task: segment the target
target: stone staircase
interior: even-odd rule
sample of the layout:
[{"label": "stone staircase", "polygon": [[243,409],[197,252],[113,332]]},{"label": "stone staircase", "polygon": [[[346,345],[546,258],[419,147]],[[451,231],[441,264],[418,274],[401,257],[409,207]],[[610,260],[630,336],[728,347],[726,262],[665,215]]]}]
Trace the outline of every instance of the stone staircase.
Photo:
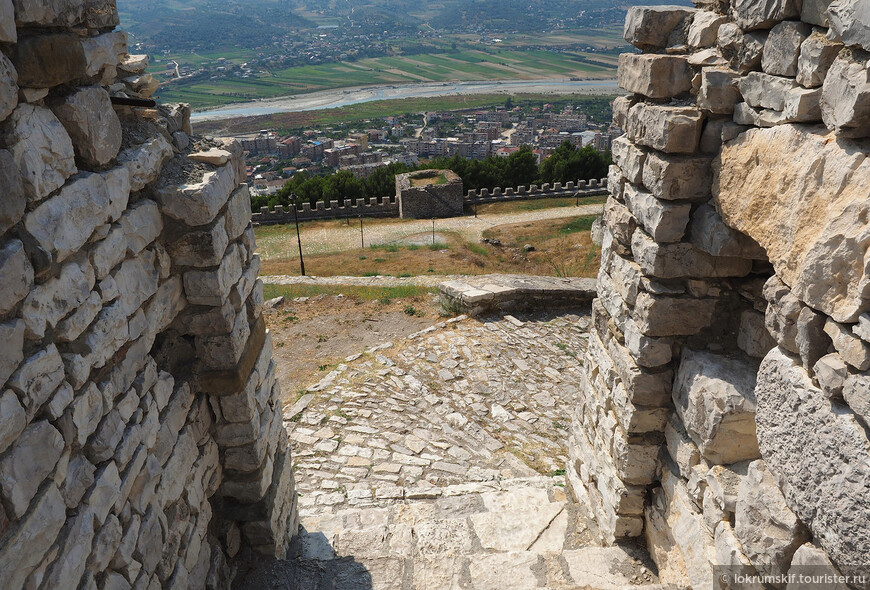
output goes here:
[{"label": "stone staircase", "polygon": [[663,588],[649,566],[645,549],[632,545],[605,548],[591,545],[584,529],[578,527],[578,506],[566,498],[561,477],[539,476],[489,482],[475,482],[434,489],[424,496],[367,508],[344,508],[332,513],[303,518],[303,529],[286,562],[258,560],[238,573],[236,587],[241,590],[267,588],[285,590],[502,590],[548,589],[553,590],[618,590]]}]

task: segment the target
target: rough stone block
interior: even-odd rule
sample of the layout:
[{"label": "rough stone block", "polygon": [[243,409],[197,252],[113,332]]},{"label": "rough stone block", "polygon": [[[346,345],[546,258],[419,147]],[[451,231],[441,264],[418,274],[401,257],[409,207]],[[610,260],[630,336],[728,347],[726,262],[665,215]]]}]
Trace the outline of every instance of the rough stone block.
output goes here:
[{"label": "rough stone block", "polygon": [[33,507],[24,517],[0,549],[0,588],[23,588],[27,577],[41,563],[52,546],[66,521],[66,507],[56,485],[49,483],[45,489],[33,502]]},{"label": "rough stone block", "polygon": [[870,6],[860,0],[835,0],[829,4],[827,13],[830,23],[831,30],[848,46],[859,46],[865,50],[870,51]]},{"label": "rough stone block", "polygon": [[801,44],[808,38],[812,31],[810,24],[797,21],[784,21],[773,27],[764,46],[762,58],[762,68],[765,73],[780,76],[794,77],[797,73],[797,65]]},{"label": "rough stone block", "polygon": [[737,87],[739,74],[735,71],[725,67],[703,68],[701,75],[701,84],[698,95],[698,104],[701,109],[709,111],[714,114],[732,114],[734,106],[740,99],[740,93]]},{"label": "rough stone block", "polygon": [[58,33],[21,37],[13,48],[10,56],[18,73],[18,86],[36,88],[51,88],[84,77],[86,73],[87,63],[78,35],[64,33]]},{"label": "rough stone block", "polygon": [[709,10],[699,10],[695,13],[687,34],[687,42],[690,47],[697,48],[705,48],[715,46],[718,38],[718,30],[720,26],[728,21],[727,17]]},{"label": "rough stone block", "polygon": [[52,106],[52,110],[64,126],[72,140],[77,157],[84,167],[97,167],[106,165],[116,157],[121,146],[121,127],[120,122],[111,104],[108,93],[102,87],[92,86],[79,89]]},{"label": "rough stone block", "polygon": [[777,343],[771,336],[766,327],[764,314],[758,312],[754,310],[744,310],[740,316],[740,323],[738,331],[737,341],[738,347],[751,357],[762,359]]},{"label": "rough stone block", "polygon": [[7,390],[0,395],[0,453],[5,452],[8,447],[16,441],[27,425],[26,417],[24,409],[19,402],[18,398],[14,392]]},{"label": "rough stone block", "polygon": [[628,10],[624,27],[624,40],[643,50],[653,50],[660,49],[686,41],[680,38],[682,25],[692,17],[695,10],[680,6],[636,6]]},{"label": "rough stone block", "polygon": [[176,186],[167,186],[156,190],[156,197],[163,213],[190,226],[204,225],[212,222],[223,207],[237,186],[235,170],[233,164],[228,164],[205,174],[201,182]]},{"label": "rough stone block", "polygon": [[843,385],[843,398],[852,410],[858,415],[865,425],[870,426],[870,375],[866,374],[849,375],[846,379]]},{"label": "rough stone block", "polygon": [[689,91],[692,87],[692,73],[685,57],[668,55],[623,53],[619,56],[618,77],[618,83],[620,87],[630,92],[657,99],[674,97]]},{"label": "rough stone block", "polygon": [[[862,533],[870,519],[870,505],[866,500],[870,495],[870,443],[865,426],[851,410],[831,402],[811,381],[806,371],[799,363],[778,348],[771,351],[761,364],[756,392],[758,406],[756,417],[759,445],[767,466],[781,484],[788,505],[811,530],[814,538],[846,575],[859,573],[862,558],[870,553],[870,538]],[[793,552],[801,543],[794,544],[790,535],[786,546]],[[799,538],[804,541],[808,535],[802,534]],[[783,523],[794,522],[784,518]]]},{"label": "rough stone block", "polygon": [[17,40],[17,32],[15,24],[14,11],[12,0],[0,0],[0,43],[15,43]]},{"label": "rough stone block", "polygon": [[690,154],[696,152],[702,129],[704,117],[698,109],[693,107],[676,107],[642,103],[638,103],[629,109],[626,131],[630,139],[639,144],[664,152]]},{"label": "rough stone block", "polygon": [[174,264],[181,266],[206,267],[216,266],[220,263],[226,251],[229,240],[223,223],[219,221],[208,229],[185,232],[180,238],[168,244],[167,249],[173,259]]},{"label": "rough stone block", "polygon": [[611,149],[613,157],[615,163],[621,170],[628,182],[639,184],[642,182],[642,176],[644,165],[647,155],[647,151],[638,147],[625,136],[622,136],[613,140]]},{"label": "rough stone block", "polygon": [[686,336],[695,334],[712,323],[716,304],[715,299],[704,299],[658,296],[643,292],[638,295],[635,308],[632,313],[632,317],[640,332],[646,336],[655,337]]},{"label": "rough stone block", "polygon": [[828,319],[824,326],[824,330],[831,339],[834,347],[844,361],[859,371],[865,371],[870,369],[870,345],[853,334],[850,328]]},{"label": "rough stone block", "polygon": [[668,200],[694,200],[707,199],[710,194],[710,186],[712,182],[711,158],[703,157],[669,155],[651,151],[645,160],[642,174],[643,184],[656,198]]},{"label": "rough stone block", "polygon": [[841,44],[829,40],[820,32],[814,32],[801,44],[800,53],[797,65],[796,81],[806,88],[814,88],[821,87],[830,68],[842,48]]},{"label": "rough stone block", "polygon": [[76,252],[88,241],[95,229],[107,220],[106,209],[109,203],[108,192],[104,179],[99,174],[86,174],[75,179],[62,188],[60,192],[26,215],[24,225],[27,230],[46,251],[54,253],[57,261],[61,262]]},{"label": "rough stone block", "polygon": [[769,575],[780,575],[787,572],[794,553],[809,537],[809,532],[794,513],[790,509],[771,472],[762,460],[751,462],[748,468],[746,477],[740,483],[736,507],[734,531],[746,555],[759,572]]},{"label": "rough stone block", "polygon": [[[4,54],[0,54],[0,123],[13,112],[18,103],[18,99],[19,89],[17,84],[18,78],[17,72],[13,64]],[[0,27],[4,26],[0,23]]]},{"label": "rough stone block", "polygon": [[755,399],[754,395],[756,366],[747,359],[693,351],[684,347],[679,369],[674,382],[673,398],[677,413],[682,419],[689,434],[705,458],[714,464],[728,464],[759,457],[758,444],[755,431]]},{"label": "rough stone block", "polygon": [[719,27],[717,44],[721,54],[728,62],[733,69],[743,73],[749,72],[760,66],[763,54],[763,48],[767,38],[767,31],[744,32],[740,27],[733,23],[725,23]]},{"label": "rough stone block", "polygon": [[797,549],[793,556],[789,573],[798,582],[789,582],[786,590],[815,590],[823,583],[829,590],[848,590],[848,585],[840,582],[842,575],[823,550],[810,543],[806,543]]},{"label": "rough stone block", "polygon": [[26,359],[9,379],[7,385],[18,393],[27,412],[29,422],[40,408],[60,385],[64,378],[64,367],[59,353],[55,345],[51,343],[47,348],[40,350]]},{"label": "rough stone block", "polygon": [[867,137],[870,133],[870,73],[866,66],[866,58],[860,59],[840,53],[831,66],[825,79],[820,100],[822,119],[829,129],[834,129],[841,135],[852,137]]},{"label": "rough stone block", "polygon": [[731,6],[736,24],[744,30],[761,29],[769,29],[780,21],[799,18],[800,12],[800,2],[795,0],[734,0]]},{"label": "rough stone block", "polygon": [[688,203],[676,203],[659,199],[649,192],[639,189],[633,185],[627,185],[624,196],[626,205],[648,233],[657,242],[675,242],[680,240],[683,236],[688,223],[692,205]]},{"label": "rough stone block", "polygon": [[0,274],[4,279],[0,284],[0,314],[5,314],[12,310],[20,301],[30,293],[34,279],[34,272],[23,246],[19,240],[13,240],[0,247]]},{"label": "rough stone block", "polygon": [[73,146],[71,140],[60,122],[51,111],[46,108],[27,104],[20,104],[0,127],[0,144],[8,149],[18,169],[25,194],[30,202],[40,200],[64,184],[67,178],[76,172]]},{"label": "rough stone block", "polygon": [[783,112],[783,117],[790,122],[809,123],[822,122],[822,115],[820,105],[821,89],[815,89],[793,88],[786,95]]},{"label": "rough stone block", "polygon": [[186,297],[190,303],[197,305],[221,306],[229,294],[231,289],[242,276],[242,268],[241,253],[238,246],[232,244],[217,269],[204,271],[189,271],[184,274],[184,285]]},{"label": "rough stone block", "polygon": [[690,227],[690,240],[693,245],[712,256],[744,258],[756,260],[766,260],[767,256],[763,249],[751,238],[732,229],[726,225],[713,207],[707,204],[697,207],[692,216]]},{"label": "rough stone block", "polygon": [[172,146],[161,134],[138,146],[124,150],[117,159],[127,168],[129,174],[130,190],[135,192],[140,190],[157,179],[165,163],[172,158],[174,151]]},{"label": "rough stone block", "polygon": [[0,192],[4,197],[0,202],[0,235],[2,235],[23,217],[27,201],[23,189],[23,185],[17,165],[11,153],[5,149],[0,149]]},{"label": "rough stone block", "polygon": [[[864,299],[868,278],[864,271],[868,245],[862,237],[867,230],[867,211],[870,206],[863,188],[870,180],[870,165],[860,144],[821,133],[818,129],[788,125],[769,129],[751,130],[724,147],[721,158],[713,164],[719,181],[714,184],[714,201],[725,223],[756,240],[765,250],[776,272],[801,301],[843,323],[854,322],[867,305]],[[806,170],[818,170],[818,182],[804,183]],[[831,274],[830,260],[838,260],[835,275]],[[787,167],[779,166],[786,159],[792,164]]]},{"label": "rough stone block", "polygon": [[0,490],[7,506],[11,507],[13,518],[21,518],[27,511],[40,486],[54,469],[64,450],[64,442],[60,433],[47,421],[40,421],[31,425],[24,430],[9,452],[0,461]]},{"label": "rough stone block", "polygon": [[751,260],[729,257],[714,257],[688,243],[658,244],[645,232],[638,230],[633,233],[631,249],[636,262],[641,266],[645,275],[663,279],[692,277],[696,278],[738,276],[746,276],[751,270]]},{"label": "rough stone block", "polygon": [[813,366],[813,371],[819,386],[828,398],[842,398],[844,385],[849,375],[849,368],[838,353],[830,353],[820,358]]},{"label": "rough stone block", "polygon": [[797,86],[794,80],[759,72],[751,72],[739,80],[738,85],[744,100],[751,106],[758,108],[765,108],[780,111],[784,109],[786,96],[789,91]]}]

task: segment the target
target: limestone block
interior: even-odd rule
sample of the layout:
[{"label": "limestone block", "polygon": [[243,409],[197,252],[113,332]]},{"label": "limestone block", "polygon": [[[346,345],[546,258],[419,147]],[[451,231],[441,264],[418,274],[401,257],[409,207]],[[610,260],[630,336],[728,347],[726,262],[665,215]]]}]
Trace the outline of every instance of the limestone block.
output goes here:
[{"label": "limestone block", "polygon": [[830,68],[842,48],[841,44],[828,40],[826,36],[820,32],[813,32],[801,45],[797,66],[797,82],[804,87],[811,88],[821,87]]},{"label": "limestone block", "polygon": [[58,342],[70,342],[76,340],[87,328],[96,317],[99,312],[102,308],[102,299],[99,293],[94,290],[90,295],[79,307],[74,313],[58,323],[57,328],[56,338]]},{"label": "limestone block", "polygon": [[78,505],[87,490],[93,484],[95,468],[83,455],[76,453],[71,458],[68,466],[65,479],[61,485],[61,493],[68,509]]},{"label": "limestone block", "polygon": [[787,572],[794,552],[809,538],[809,532],[799,519],[790,509],[777,484],[774,476],[763,461],[759,460],[749,464],[746,476],[740,484],[736,507],[734,531],[746,555],[760,573],[771,575],[783,574]]},{"label": "limestone block", "polygon": [[77,35],[65,33],[21,37],[13,47],[10,57],[18,73],[18,86],[36,88],[49,88],[69,82],[85,76],[87,64],[80,40]]},{"label": "limestone block", "polygon": [[624,196],[626,205],[648,233],[657,242],[675,242],[680,240],[683,236],[688,223],[692,205],[688,203],[676,203],[659,199],[652,194],[633,185],[627,185]]},{"label": "limestone block", "polygon": [[762,260],[766,260],[766,255],[763,249],[751,238],[726,226],[714,208],[706,203],[697,208],[692,216],[690,227],[690,242],[699,249],[714,256],[724,256]]},{"label": "limestone block", "polygon": [[[618,201],[622,201],[623,197],[623,192],[626,181],[626,179],[621,170],[617,165],[611,165],[608,167],[607,188],[610,196]],[[600,246],[601,238],[600,231],[592,229],[593,238],[593,242]],[[603,224],[603,218],[601,218],[600,224]],[[598,230],[602,227],[598,225]]]},{"label": "limestone block", "polygon": [[238,314],[231,333],[217,336],[205,336],[196,338],[197,357],[205,366],[211,369],[222,369],[231,368],[236,365],[245,349],[250,333],[250,327],[248,323],[246,314]]},{"label": "limestone block", "polygon": [[14,8],[11,0],[0,0],[0,43],[15,43],[17,40],[17,33],[14,16]]},{"label": "limestone block", "polygon": [[700,111],[693,107],[680,107],[638,103],[629,109],[626,131],[628,135],[635,143],[668,153],[677,153],[690,154],[696,151],[700,137],[704,118]]},{"label": "limestone block", "polygon": [[108,171],[100,173],[106,183],[107,189],[109,196],[109,206],[107,211],[110,221],[114,222],[118,220],[127,208],[128,203],[131,190],[131,185],[130,174],[126,166],[122,165]]},{"label": "limestone block", "polygon": [[121,146],[121,128],[120,121],[111,104],[108,92],[98,85],[79,89],[52,106],[52,110],[67,131],[72,140],[76,155],[84,167],[99,167],[107,164],[116,157]]},{"label": "limestone block", "polygon": [[114,280],[118,286],[119,296],[118,300],[125,315],[129,317],[148,299],[157,291],[159,284],[158,272],[155,266],[155,257],[152,251],[147,250],[136,257],[125,260],[114,274]]},{"label": "limestone block", "polygon": [[680,420],[675,414],[671,414],[670,418],[664,429],[665,442],[667,451],[671,459],[677,467],[681,476],[685,479],[689,478],[694,467],[700,463],[701,459],[700,453],[697,447],[688,436]]},{"label": "limestone block", "polygon": [[738,86],[745,101],[751,106],[758,108],[765,108],[780,111],[784,110],[786,96],[789,91],[797,86],[794,80],[759,72],[751,72],[739,80]]},{"label": "limestone block", "polygon": [[18,169],[24,192],[30,202],[38,201],[64,184],[67,178],[76,172],[72,142],[62,125],[51,111],[46,108],[27,104],[20,104],[0,127],[0,144],[8,149]]},{"label": "limestone block", "polygon": [[622,136],[613,140],[611,150],[614,162],[620,169],[629,183],[640,184],[642,181],[642,176],[644,164],[647,154],[646,150],[638,147],[625,136]]},{"label": "limestone block", "polygon": [[90,555],[87,560],[88,567],[94,571],[102,571],[108,567],[111,560],[118,548],[120,544],[123,532],[122,526],[117,518],[114,514],[110,514],[104,524],[97,532],[93,543],[93,547]]},{"label": "limestone block", "polygon": [[638,230],[633,233],[631,249],[636,262],[640,265],[646,275],[663,279],[690,277],[700,278],[711,277],[744,276],[751,271],[751,261],[739,258],[727,257],[714,257],[688,243],[658,244],[645,232]]},{"label": "limestone block", "polygon": [[790,122],[809,123],[822,122],[822,115],[820,105],[822,90],[818,89],[793,88],[786,95],[783,112],[783,117]]},{"label": "limestone block", "polygon": [[781,484],[788,504],[811,530],[814,538],[846,575],[859,573],[860,567],[849,567],[870,553],[870,538],[862,533],[870,519],[870,507],[866,500],[870,495],[870,444],[864,424],[847,408],[834,404],[814,385],[801,364],[778,348],[771,351],[761,364],[756,391],[758,405],[756,418],[760,449],[770,470]]},{"label": "limestone block", "polygon": [[[770,129],[751,130],[725,146],[713,169],[719,181],[714,183],[714,201],[725,223],[756,240],[765,250],[776,272],[801,301],[843,323],[854,322],[867,305],[864,297],[869,279],[864,270],[869,245],[865,238],[869,203],[863,188],[870,180],[870,166],[859,144],[824,134],[817,129],[786,125]],[[818,170],[817,181],[806,182],[805,170]],[[785,158],[793,164],[788,167],[778,166]],[[830,260],[837,260],[837,268],[832,271]],[[754,199],[745,199],[746,194],[752,194]]]},{"label": "limestone block", "polygon": [[118,69],[131,74],[136,74],[144,72],[150,64],[150,57],[146,54],[128,55],[124,56],[118,65]]},{"label": "limestone block", "polygon": [[[714,533],[716,563],[722,570],[722,576],[733,576],[736,572],[745,575],[757,575],[757,572],[744,552],[731,524],[726,521],[717,523]],[[740,590],[764,590],[766,586],[750,581],[739,583]],[[733,579],[723,577],[723,587],[728,588],[738,587],[737,583],[728,584],[728,580]]]},{"label": "limestone block", "polygon": [[820,103],[823,121],[829,128],[837,131],[842,135],[850,137],[867,137],[870,133],[870,81],[870,74],[864,61],[851,59],[849,55],[841,52],[833,62],[825,78]]},{"label": "limestone block", "polygon": [[632,312],[632,318],[640,332],[647,336],[656,337],[685,336],[695,334],[712,323],[716,305],[714,299],[704,299],[658,296],[643,292],[638,295],[635,308]]},{"label": "limestone block", "polygon": [[849,375],[849,368],[838,353],[830,353],[820,358],[813,366],[813,371],[819,386],[826,396],[832,398],[842,398],[844,385]]},{"label": "limestone block", "polygon": [[795,0],[734,0],[731,5],[732,13],[738,26],[744,30],[761,29],[769,29],[780,21],[799,18],[800,12],[800,2]]},{"label": "limestone block", "polygon": [[866,425],[870,426],[870,377],[865,373],[860,375],[850,375],[846,380],[843,386],[843,397],[850,408],[856,412]]},{"label": "limestone block", "polygon": [[39,421],[26,428],[7,454],[0,461],[0,490],[7,506],[11,508],[13,518],[21,518],[27,511],[40,486],[52,471],[63,453],[64,443],[61,435],[48,421]]},{"label": "limestone block", "polygon": [[14,392],[7,390],[0,395],[0,452],[5,452],[13,442],[15,442],[27,425],[25,412]]},{"label": "limestone block", "polygon": [[[18,87],[17,83],[18,77],[17,72],[11,61],[4,55],[0,54],[0,123],[13,112],[18,103]],[[0,23],[0,27],[4,26]],[[15,31],[13,26],[13,32]]]},{"label": "limestone block", "polygon": [[106,209],[109,203],[107,187],[103,177],[97,174],[84,173],[64,186],[58,194],[44,202],[34,210],[26,215],[24,222],[25,228],[46,251],[54,253],[57,262],[61,262],[80,249],[89,239],[96,228],[107,220]]},{"label": "limestone block", "polygon": [[709,197],[712,179],[711,158],[703,157],[668,155],[658,152],[650,152],[645,161],[642,173],[643,184],[656,198],[668,200],[692,200],[705,199]]},{"label": "limestone block", "polygon": [[700,108],[715,114],[732,114],[735,105],[741,99],[737,84],[739,73],[726,67],[703,68],[701,76],[701,84],[698,96],[698,104]]},{"label": "limestone block", "polygon": [[684,347],[679,369],[674,382],[673,398],[677,413],[683,420],[686,430],[705,458],[715,464],[728,464],[759,457],[759,453],[755,430],[755,400],[754,396],[756,365],[747,359],[693,351]]},{"label": "limestone block", "polygon": [[136,256],[157,239],[163,228],[163,224],[157,204],[149,199],[142,199],[129,208],[119,220],[120,226],[126,239],[126,253],[131,256]]},{"label": "limestone block", "polygon": [[28,575],[40,564],[54,543],[66,520],[66,508],[56,485],[49,483],[40,495],[34,500],[33,507],[25,516],[7,539],[0,551],[0,588],[23,588]]},{"label": "limestone block", "polygon": [[620,96],[614,99],[612,108],[613,114],[613,122],[622,129],[627,129],[628,113],[630,108],[636,104],[637,100],[632,96]]},{"label": "limestone block", "polygon": [[207,229],[186,232],[178,239],[168,244],[167,249],[173,259],[174,264],[181,266],[209,267],[218,265],[223,257],[229,241],[224,224],[219,221]]},{"label": "limestone block", "polygon": [[4,279],[0,284],[0,314],[5,314],[12,310],[20,301],[30,293],[34,279],[34,272],[23,246],[19,240],[13,240],[0,247],[0,274]]},{"label": "limestone block", "polygon": [[658,574],[660,582],[678,587],[691,587],[688,577],[687,568],[679,548],[675,542],[673,532],[667,517],[669,510],[668,502],[664,490],[660,487],[655,487],[650,494],[650,503],[645,507],[644,532],[647,547],[651,557],[658,567]]},{"label": "limestone block", "polygon": [[776,341],[771,336],[766,327],[764,314],[758,312],[754,310],[745,310],[741,313],[737,341],[738,347],[748,355],[755,358],[762,358],[776,345]]},{"label": "limestone block", "polygon": [[624,27],[624,39],[628,42],[643,50],[654,50],[684,43],[685,39],[681,39],[683,26],[689,21],[695,10],[680,6],[639,6],[631,7],[628,11]]},{"label": "limestone block", "polygon": [[172,145],[161,135],[157,135],[139,146],[125,150],[119,155],[118,159],[127,169],[129,174],[130,188],[134,192],[142,190],[145,186],[157,179],[165,163],[173,156],[174,152]]},{"label": "limestone block", "polygon": [[113,84],[119,61],[119,56],[126,52],[126,34],[121,32],[112,32],[92,37],[86,37],[81,40],[82,47],[87,65],[86,70],[86,76],[93,78],[102,79],[104,83]]},{"label": "limestone block", "polygon": [[848,46],[859,46],[865,50],[870,51],[870,6],[859,0],[834,0],[828,7],[828,14],[831,30]]},{"label": "limestone block", "polygon": [[687,34],[687,42],[690,47],[697,48],[705,48],[715,46],[718,38],[718,30],[720,26],[728,21],[727,17],[709,10],[698,10],[695,14]]},{"label": "limestone block", "polygon": [[230,241],[237,239],[244,231],[248,226],[251,220],[251,204],[249,188],[247,184],[243,184],[232,193],[228,202],[225,214],[225,231]]},{"label": "limestone block", "polygon": [[4,199],[0,200],[0,236],[18,222],[23,216],[27,200],[23,189],[23,185],[18,168],[12,155],[9,151],[0,148],[0,193],[4,194]]},{"label": "limestone block", "polygon": [[624,53],[619,56],[618,77],[618,83],[620,87],[630,92],[657,99],[674,97],[690,90],[692,86],[692,73],[685,56]]},{"label": "limestone block", "polygon": [[150,74],[145,73],[140,75],[135,75],[130,77],[124,78],[124,81],[131,90],[143,98],[150,98],[159,87],[159,81]]},{"label": "limestone block", "polygon": [[58,558],[46,571],[44,581],[47,587],[62,589],[72,589],[81,578],[85,570],[87,559],[91,552],[95,532],[93,514],[87,510],[83,510],[69,520],[60,535],[61,545]]},{"label": "limestone block", "polygon": [[638,226],[637,220],[626,206],[612,198],[609,197],[605,205],[605,210],[603,218],[605,224],[612,236],[613,241],[622,246],[622,251],[617,253],[624,254],[630,254],[630,247],[633,233]]},{"label": "limestone block", "polygon": [[824,331],[831,339],[834,347],[844,361],[859,371],[865,371],[870,368],[870,345],[853,334],[850,328],[836,322],[829,318],[824,326]]},{"label": "limestone block", "polygon": [[232,288],[242,276],[242,268],[241,253],[238,245],[231,245],[217,270],[195,271],[188,271],[183,275],[185,294],[189,302],[196,305],[202,305],[219,306],[223,304]]},{"label": "limestone block", "polygon": [[825,323],[827,319],[825,315],[816,312],[807,306],[803,306],[798,315],[796,325],[797,330],[795,340],[798,352],[805,367],[810,368],[823,356],[830,350],[831,342],[829,337],[824,331]]},{"label": "limestone block", "polygon": [[843,576],[823,550],[810,543],[806,543],[797,549],[793,557],[789,574],[796,580],[800,580],[801,575],[805,577],[804,581],[790,581],[785,590],[814,590],[822,584],[831,590],[848,590],[848,586],[838,581]]},{"label": "limestone block", "polygon": [[102,525],[105,521],[113,506],[120,492],[120,487],[121,483],[116,464],[112,461],[107,461],[102,467],[97,470],[94,483],[84,500],[87,506],[94,511],[96,520]]},{"label": "limestone block", "polygon": [[64,378],[64,370],[61,358],[55,345],[51,344],[47,348],[40,350],[26,359],[9,379],[7,385],[17,392],[27,412],[28,420],[32,420],[40,408],[60,385]]},{"label": "limestone block", "polygon": [[760,66],[762,58],[764,45],[768,35],[767,31],[744,32],[740,27],[732,23],[725,23],[719,27],[717,43],[720,52],[734,70],[744,73],[751,71]]},{"label": "limestone block", "polygon": [[778,24],[771,30],[764,46],[762,58],[762,68],[765,73],[780,76],[794,77],[798,70],[797,66],[801,45],[811,34],[812,29],[809,24],[797,21],[786,21]]},{"label": "limestone block", "polygon": [[833,0],[803,0],[801,8],[801,21],[822,27],[828,27],[829,25],[827,10]]},{"label": "limestone block", "polygon": [[707,485],[707,489],[711,491],[713,497],[719,507],[726,512],[731,513],[736,512],[737,502],[741,483],[746,476],[750,461],[744,461],[730,465],[714,465],[706,474],[705,480]]},{"label": "limestone block", "polygon": [[167,186],[156,190],[156,197],[164,214],[192,226],[204,225],[212,222],[223,207],[236,187],[235,171],[232,164],[228,164],[206,173],[203,177],[202,182],[177,186]]},{"label": "limestone block", "polygon": [[161,284],[157,292],[145,309],[145,314],[148,324],[148,329],[154,334],[158,334],[166,329],[187,305],[183,290],[183,285],[181,277],[175,276]]}]

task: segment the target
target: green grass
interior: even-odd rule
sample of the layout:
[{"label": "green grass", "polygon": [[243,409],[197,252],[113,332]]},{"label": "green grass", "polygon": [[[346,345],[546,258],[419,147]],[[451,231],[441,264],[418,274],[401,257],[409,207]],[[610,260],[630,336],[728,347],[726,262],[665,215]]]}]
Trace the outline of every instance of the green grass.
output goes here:
[{"label": "green grass", "polygon": [[341,294],[364,301],[374,301],[386,299],[395,299],[417,297],[437,293],[438,289],[434,287],[406,286],[388,287],[347,286],[341,285],[312,285],[308,284],[290,285],[284,285],[264,284],[264,298],[269,299],[281,296],[290,299],[297,297],[314,297],[318,295],[336,295]]},{"label": "green grass", "polygon": [[[367,58],[356,61],[292,67],[268,72],[261,72],[249,78],[226,78],[215,80],[183,81],[161,87],[161,100],[189,102],[194,108],[207,108],[235,102],[355,86],[472,80],[521,79],[569,76],[605,78],[615,76],[615,64],[604,61],[596,54],[503,48],[474,48],[439,54]],[[233,63],[240,63],[251,57],[251,52],[239,50],[201,54],[192,54],[172,57],[195,67],[214,62],[221,56]],[[153,66],[152,71],[165,70],[169,59]]]}]

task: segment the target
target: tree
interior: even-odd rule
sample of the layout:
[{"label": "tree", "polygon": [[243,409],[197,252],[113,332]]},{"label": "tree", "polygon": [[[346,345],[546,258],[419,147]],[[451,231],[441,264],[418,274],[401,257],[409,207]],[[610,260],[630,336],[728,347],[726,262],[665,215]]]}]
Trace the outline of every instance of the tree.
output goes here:
[{"label": "tree", "polygon": [[609,152],[602,153],[596,150],[591,146],[586,146],[578,149],[571,142],[566,140],[540,165],[540,182],[545,183],[566,182],[580,180],[589,180],[595,178],[602,178],[606,176],[609,165],[612,163]]},{"label": "tree", "polygon": [[523,145],[520,150],[510,155],[507,159],[503,175],[502,187],[514,187],[522,185],[528,186],[534,183],[538,175],[538,170],[537,157],[528,145]]}]

